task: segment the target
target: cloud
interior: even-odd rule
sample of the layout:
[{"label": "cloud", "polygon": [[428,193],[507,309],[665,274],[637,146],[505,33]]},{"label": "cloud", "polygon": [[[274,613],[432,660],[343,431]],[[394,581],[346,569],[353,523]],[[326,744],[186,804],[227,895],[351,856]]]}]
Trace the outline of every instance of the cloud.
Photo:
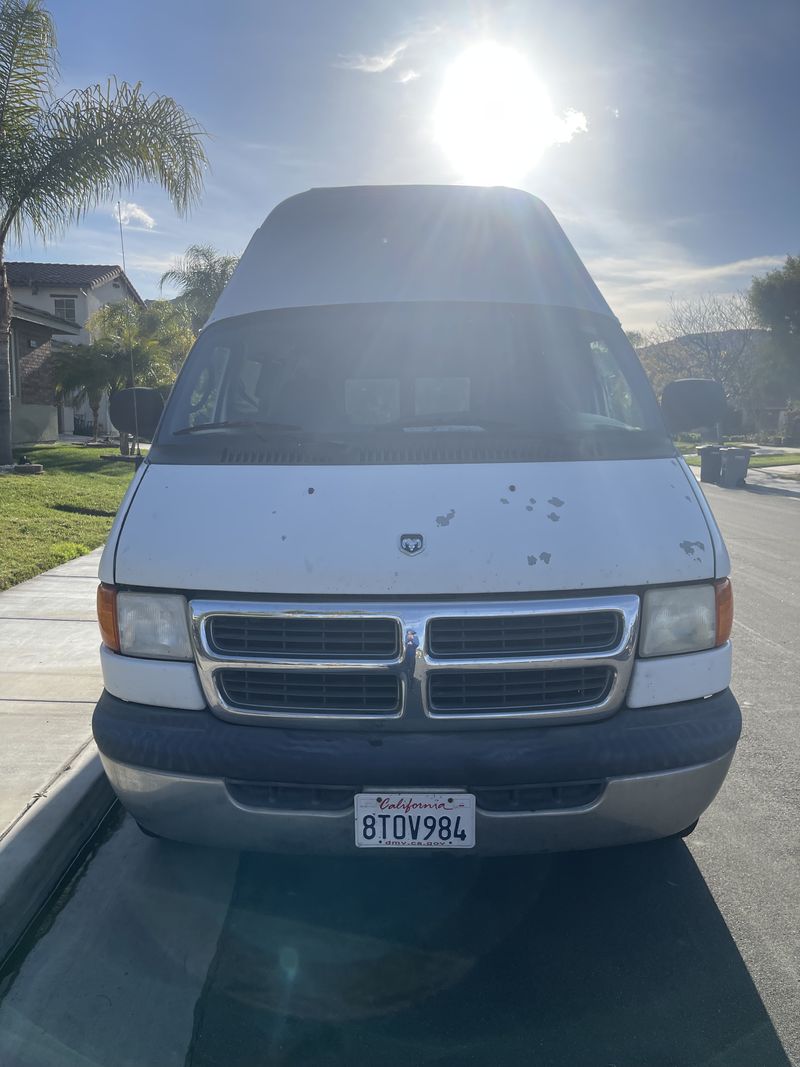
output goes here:
[{"label": "cloud", "polygon": [[664,261],[608,257],[592,260],[592,269],[608,278],[637,286],[640,290],[660,292],[666,290],[709,288],[719,285],[738,288],[742,278],[749,282],[754,275],[771,269],[783,262],[783,256],[757,256],[718,264],[700,265],[678,258]]},{"label": "cloud", "polygon": [[563,117],[553,116],[552,136],[554,144],[569,143],[576,134],[588,132],[588,122],[584,113],[573,109],[568,109]]},{"label": "cloud", "polygon": [[703,255],[702,248],[690,249],[675,233],[706,227],[710,220],[702,214],[686,217],[670,217],[651,222],[635,218],[608,205],[595,204],[591,211],[573,196],[563,190],[548,200],[549,205],[614,312],[627,329],[650,329],[666,317],[672,295],[681,300],[712,294],[724,296],[748,289],[753,278],[785,262],[785,254],[761,254],[733,259],[712,259]]},{"label": "cloud", "polygon": [[139,205],[133,202],[122,201],[119,206],[119,214],[116,208],[113,212],[114,219],[121,219],[123,226],[128,226],[132,228],[150,230],[154,229],[156,225],[155,219],[143,208]]},{"label": "cloud", "polygon": [[[394,67],[402,56],[408,59],[408,53],[412,53],[416,59],[425,59],[419,52],[425,50],[430,40],[443,32],[445,25],[442,21],[433,21],[424,16],[406,24],[402,38],[382,52],[370,54],[362,53],[339,54],[334,65],[342,69],[357,71],[370,74],[382,74]],[[401,84],[406,84],[420,77],[420,70],[408,67],[395,80]]]},{"label": "cloud", "polygon": [[665,316],[670,298],[674,295],[681,299],[695,298],[710,293],[725,295],[747,289],[753,277],[782,264],[785,257],[773,255],[758,256],[720,263],[698,264],[686,250],[676,247],[670,249],[664,248],[652,254],[632,257],[610,256],[586,257],[587,267],[614,311],[626,328],[645,329],[652,327]]},{"label": "cloud", "polygon": [[389,50],[382,54],[367,55],[360,53],[339,56],[335,65],[343,69],[359,71],[365,73],[383,73],[392,67],[407,48],[409,41],[402,41]]}]

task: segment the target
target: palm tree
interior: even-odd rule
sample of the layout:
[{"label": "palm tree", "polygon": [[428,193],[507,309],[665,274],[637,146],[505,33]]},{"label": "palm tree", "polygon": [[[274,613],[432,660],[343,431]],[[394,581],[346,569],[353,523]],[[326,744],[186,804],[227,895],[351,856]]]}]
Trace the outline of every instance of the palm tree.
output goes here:
[{"label": "palm tree", "polygon": [[239,262],[237,256],[220,254],[212,245],[195,244],[187,248],[185,255],[176,261],[174,266],[161,276],[161,287],[167,284],[177,287],[180,291],[176,300],[190,309],[194,330],[199,331],[208,319],[216,302]]},{"label": "palm tree", "polygon": [[55,27],[41,0],[0,0],[0,465],[12,462],[11,439],[9,342],[11,302],[4,262],[4,247],[9,234],[19,238],[27,227],[40,238],[52,237],[121,190],[130,190],[140,181],[155,181],[165,189],[179,213],[184,213],[200,196],[206,162],[202,127],[172,98],[145,93],[140,86],[112,80],[56,98],[52,91],[58,73]]},{"label": "palm tree", "polygon": [[[86,323],[94,339],[92,347],[106,362],[106,388],[110,394],[134,384],[158,389],[166,395],[195,339],[188,310],[172,301],[156,300],[142,306],[132,301],[125,301],[100,308]],[[121,454],[128,455],[129,441],[125,434],[120,434]]]},{"label": "palm tree", "polygon": [[100,308],[87,322],[87,327],[94,338],[94,347],[116,360],[117,374],[109,380],[110,391],[131,385],[131,363],[136,384],[156,388],[169,388],[195,339],[187,309],[165,300],[150,301],[145,307],[128,300]]},{"label": "palm tree", "polygon": [[59,399],[79,402],[84,399],[88,402],[93,418],[93,439],[97,440],[100,407],[104,394],[113,388],[117,377],[117,368],[105,350],[95,345],[69,345],[59,349],[54,355],[51,364],[56,394]]}]

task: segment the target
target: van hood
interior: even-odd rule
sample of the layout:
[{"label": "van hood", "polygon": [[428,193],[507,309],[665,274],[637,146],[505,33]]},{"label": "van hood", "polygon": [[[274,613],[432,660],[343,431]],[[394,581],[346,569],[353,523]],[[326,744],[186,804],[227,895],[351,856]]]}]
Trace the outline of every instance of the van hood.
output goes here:
[{"label": "van hood", "polygon": [[695,479],[677,459],[660,459],[519,464],[385,466],[217,466],[148,464],[121,528],[116,548],[114,578],[118,584],[205,592],[324,596],[535,594],[638,586],[713,578],[715,571],[713,518],[707,521]]}]

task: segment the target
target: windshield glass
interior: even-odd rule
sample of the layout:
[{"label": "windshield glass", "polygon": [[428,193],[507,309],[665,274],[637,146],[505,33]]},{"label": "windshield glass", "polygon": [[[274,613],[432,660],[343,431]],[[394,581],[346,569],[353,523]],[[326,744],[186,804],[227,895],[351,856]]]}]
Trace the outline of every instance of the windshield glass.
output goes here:
[{"label": "windshield glass", "polygon": [[635,356],[616,322],[606,316],[571,309],[497,304],[432,303],[334,306],[278,310],[219,321],[201,335],[174,389],[150,458],[170,462],[233,462],[243,448],[264,462],[486,462],[519,459],[629,458],[673,454],[655,399]]}]

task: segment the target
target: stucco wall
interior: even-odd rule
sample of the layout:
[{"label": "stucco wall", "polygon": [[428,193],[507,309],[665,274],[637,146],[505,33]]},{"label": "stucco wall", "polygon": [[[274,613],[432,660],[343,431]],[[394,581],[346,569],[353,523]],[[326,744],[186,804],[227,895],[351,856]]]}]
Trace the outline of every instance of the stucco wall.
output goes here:
[{"label": "stucco wall", "polygon": [[[76,323],[82,326],[89,315],[87,297],[80,289],[67,287],[39,287],[35,293],[30,287],[14,286],[12,291],[14,300],[21,304],[36,308],[51,314],[55,314],[54,294],[60,296],[71,296],[76,298]],[[80,335],[55,335],[57,339],[72,343],[88,343],[90,338],[87,331],[82,330]]]},{"label": "stucco wall", "polygon": [[[76,298],[76,324],[83,327],[90,316],[101,307],[108,304],[117,303],[125,299],[127,291],[125,284],[118,278],[84,292],[77,287],[51,286],[39,286],[35,292],[29,287],[17,285],[13,287],[13,297],[19,303],[42,310],[51,314],[55,314],[54,296],[71,296]],[[91,339],[88,331],[82,328],[79,335],[55,335],[57,339],[72,343],[89,344]]]},{"label": "stucco wall", "polygon": [[21,403],[18,398],[12,398],[12,443],[14,447],[37,443],[54,441],[58,438],[57,410],[54,405],[28,404]]}]

